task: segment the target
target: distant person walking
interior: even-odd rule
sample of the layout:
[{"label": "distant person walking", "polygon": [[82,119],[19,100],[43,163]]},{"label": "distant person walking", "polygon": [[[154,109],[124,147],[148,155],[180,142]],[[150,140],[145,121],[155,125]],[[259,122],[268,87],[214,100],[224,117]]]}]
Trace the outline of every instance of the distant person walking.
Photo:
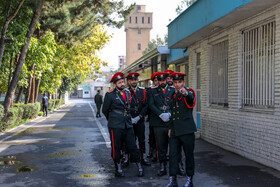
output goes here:
[{"label": "distant person walking", "polygon": [[102,100],[103,100],[101,93],[100,95],[100,90],[98,90],[97,93],[94,98],[95,103],[97,107],[97,112],[96,117],[98,117],[96,118],[101,117],[100,112],[101,107],[103,102]]},{"label": "distant person walking", "polygon": [[49,100],[47,96],[45,95],[47,94],[43,94],[42,102],[43,108],[44,117],[45,116],[49,115],[48,114],[48,100]]}]

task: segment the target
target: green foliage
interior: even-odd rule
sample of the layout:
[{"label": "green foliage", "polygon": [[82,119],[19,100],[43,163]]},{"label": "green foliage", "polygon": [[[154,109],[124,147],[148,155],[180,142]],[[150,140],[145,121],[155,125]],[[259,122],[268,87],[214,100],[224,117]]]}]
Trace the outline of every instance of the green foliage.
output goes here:
[{"label": "green foliage", "polygon": [[148,47],[141,53],[144,55],[148,53],[154,49],[159,46],[163,46],[167,45],[168,41],[168,38],[166,34],[164,37],[164,39],[160,38],[158,34],[156,37],[156,39],[152,39],[148,44]]},{"label": "green foliage", "polygon": [[176,11],[177,15],[181,14],[184,10],[190,6],[195,2],[198,0],[182,0],[181,3],[181,5],[178,5],[177,9],[176,7]]},{"label": "green foliage", "polygon": [[5,125],[6,126],[16,126],[20,124],[21,124],[22,120],[23,112],[24,112],[23,108],[19,107],[13,107],[9,110],[8,115],[7,121]]},{"label": "green foliage", "polygon": [[0,104],[0,121],[1,121],[4,115],[4,109],[3,105]]},{"label": "green foliage", "polygon": [[15,103],[14,108],[19,108],[23,109],[23,113],[22,118],[25,119],[31,119],[36,118],[38,114],[41,109],[41,106],[39,102],[35,103],[31,103],[25,104],[24,103],[16,104]]}]

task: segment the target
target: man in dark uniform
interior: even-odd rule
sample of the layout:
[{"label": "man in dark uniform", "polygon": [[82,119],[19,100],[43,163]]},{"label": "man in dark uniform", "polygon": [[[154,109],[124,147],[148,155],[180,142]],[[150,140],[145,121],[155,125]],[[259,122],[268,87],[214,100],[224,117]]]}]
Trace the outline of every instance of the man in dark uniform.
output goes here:
[{"label": "man in dark uniform", "polygon": [[158,74],[159,86],[156,88],[151,89],[151,91],[149,97],[149,107],[151,111],[150,125],[154,128],[154,131],[158,150],[160,165],[160,170],[158,174],[158,176],[162,176],[167,174],[166,169],[166,164],[167,158],[166,158],[168,146],[168,133],[170,122],[171,110],[170,105],[172,96],[174,92],[174,88],[169,87],[166,82],[167,74],[168,73],[160,72]]},{"label": "man in dark uniform", "polygon": [[172,108],[172,114],[170,128],[168,135],[169,135],[169,146],[170,154],[169,167],[170,181],[167,187],[174,187],[178,186],[176,176],[178,174],[179,168],[178,162],[180,151],[182,145],[186,158],[185,162],[187,177],[187,181],[184,186],[189,187],[193,186],[194,164],[194,146],[195,138],[196,126],[193,117],[192,112],[195,105],[195,93],[193,89],[184,87],[184,77],[187,74],[177,72],[170,75],[173,79],[175,88],[175,92],[173,96],[171,108]]},{"label": "man in dark uniform", "polygon": [[[180,156],[179,159],[179,170],[178,174],[182,176],[185,176],[186,174],[184,170],[183,158],[182,153],[183,155],[183,149],[181,146],[181,150],[179,156]],[[168,73],[167,82],[167,83],[169,86],[174,88],[173,82],[173,78],[171,76],[172,72],[173,74],[174,72],[175,71],[171,70],[168,69],[163,72]],[[168,157],[169,159],[169,156]]]},{"label": "man in dark uniform", "polygon": [[172,70],[166,69],[168,70],[163,71],[168,74],[168,76],[166,80],[168,85],[171,87],[173,86],[173,82],[172,77],[169,76],[173,73],[175,72]]},{"label": "man in dark uniform", "polygon": [[138,149],[137,149],[133,127],[131,119],[130,108],[131,100],[131,96],[129,90],[125,89],[124,84],[124,76],[122,72],[118,72],[113,76],[111,80],[114,84],[115,88],[109,92],[106,93],[103,106],[102,111],[108,121],[108,127],[111,139],[112,157],[114,161],[116,170],[115,172],[115,176],[120,177],[124,176],[121,166],[120,160],[121,158],[121,154],[122,142],[125,142],[129,153],[130,153],[131,159],[132,162],[136,162],[138,169],[138,176],[142,177],[144,174],[142,166],[140,162],[140,154]]},{"label": "man in dark uniform", "polygon": [[48,98],[44,92],[42,99],[42,107],[44,115],[45,116],[47,117],[48,113]]},{"label": "man in dark uniform", "polygon": [[97,93],[94,98],[95,103],[97,107],[97,111],[96,115],[97,119],[99,117],[101,117],[100,112],[101,106],[103,101],[102,100],[102,95],[100,94],[100,90],[98,90]]},{"label": "man in dark uniform", "polygon": [[[146,91],[144,88],[140,87],[137,86],[139,73],[135,72],[131,72],[133,73],[129,73],[126,77],[129,88],[128,88],[131,94],[131,98],[132,98],[130,106],[130,113],[132,117],[132,122],[134,130],[135,136],[138,140],[140,151],[140,156],[142,165],[150,166],[151,165],[147,159],[146,158],[145,134],[145,126],[144,122],[148,107],[146,95]],[[129,159],[127,153],[125,156],[124,165],[128,165]]]},{"label": "man in dark uniform", "polygon": [[[152,161],[155,162],[157,161],[157,149],[155,137],[153,127],[149,124],[149,155],[146,157],[151,158],[152,158]],[[147,97],[148,99],[152,88],[157,88],[159,84],[157,77],[158,72],[156,72],[152,74],[151,79],[153,81],[153,85],[148,88],[147,93]],[[149,107],[147,112],[148,116],[148,120],[150,121],[151,110],[150,112]]]}]

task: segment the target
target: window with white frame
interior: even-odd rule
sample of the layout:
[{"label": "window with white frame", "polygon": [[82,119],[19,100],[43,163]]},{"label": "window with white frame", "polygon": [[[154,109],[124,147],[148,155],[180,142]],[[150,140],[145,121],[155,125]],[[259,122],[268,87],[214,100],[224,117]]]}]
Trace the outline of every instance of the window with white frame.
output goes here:
[{"label": "window with white frame", "polygon": [[274,105],[274,79],[275,57],[275,28],[276,26],[275,21],[271,21],[248,30],[244,30],[242,33],[242,56],[243,88],[243,105],[248,106],[264,106],[268,107]]},{"label": "window with white frame", "polygon": [[211,89],[210,96],[210,103],[215,104],[223,105],[227,106],[228,102],[228,40],[221,42],[212,46],[212,52],[210,66],[210,78],[211,82],[210,91]]}]

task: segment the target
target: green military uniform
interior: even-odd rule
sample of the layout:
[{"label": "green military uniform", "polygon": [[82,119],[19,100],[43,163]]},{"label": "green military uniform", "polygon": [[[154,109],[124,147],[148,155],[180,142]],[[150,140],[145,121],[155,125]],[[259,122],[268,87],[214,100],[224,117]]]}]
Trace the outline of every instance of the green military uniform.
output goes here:
[{"label": "green military uniform", "polygon": [[144,88],[136,87],[135,91],[130,87],[129,89],[131,93],[131,98],[132,98],[130,106],[130,111],[132,118],[134,118],[138,116],[140,117],[140,119],[137,123],[133,125],[134,129],[135,136],[138,138],[139,146],[141,154],[141,155],[145,153],[146,153],[145,138],[145,129],[144,118],[147,112],[148,105],[147,102],[146,95],[146,91]]},{"label": "green military uniform", "polygon": [[102,96],[100,93],[97,93],[94,98],[95,103],[97,107],[97,112],[96,117],[100,117],[101,116],[100,113],[101,106],[103,102],[102,99],[103,101]]},{"label": "green military uniform", "polygon": [[115,88],[113,91],[106,93],[103,106],[102,111],[108,121],[108,127],[110,135],[111,140],[112,154],[112,159],[119,161],[121,158],[121,154],[122,142],[126,142],[126,146],[131,156],[131,160],[135,162],[140,162],[140,154],[138,149],[136,145],[132,122],[131,123],[130,104],[130,100],[131,100],[129,91],[127,89],[123,91],[126,97],[126,102],[124,99],[120,91]]},{"label": "green military uniform", "polygon": [[172,88],[168,86],[167,85],[164,91],[159,85],[157,88],[153,88],[150,90],[149,97],[149,108],[151,112],[150,117],[150,126],[152,126],[154,130],[155,136],[156,141],[158,149],[159,160],[161,163],[161,167],[162,169],[162,164],[166,165],[166,158],[168,147],[168,132],[171,121],[166,122],[162,121],[162,120],[159,116],[164,113],[171,113],[171,110],[170,105],[172,100],[172,96],[174,92],[174,88]]},{"label": "green military uniform", "polygon": [[194,102],[195,97],[193,89],[187,89],[186,87],[188,93],[187,96],[182,95],[182,93],[178,92],[173,95],[172,104],[171,103],[172,114],[171,119],[172,123],[170,123],[171,135],[169,139],[169,151],[170,155],[169,166],[169,172],[170,176],[177,176],[179,168],[178,161],[180,153],[181,147],[182,145],[183,147],[186,159],[185,161],[186,173],[189,177],[194,175],[194,145],[195,137],[194,133],[197,129],[192,115]]}]

